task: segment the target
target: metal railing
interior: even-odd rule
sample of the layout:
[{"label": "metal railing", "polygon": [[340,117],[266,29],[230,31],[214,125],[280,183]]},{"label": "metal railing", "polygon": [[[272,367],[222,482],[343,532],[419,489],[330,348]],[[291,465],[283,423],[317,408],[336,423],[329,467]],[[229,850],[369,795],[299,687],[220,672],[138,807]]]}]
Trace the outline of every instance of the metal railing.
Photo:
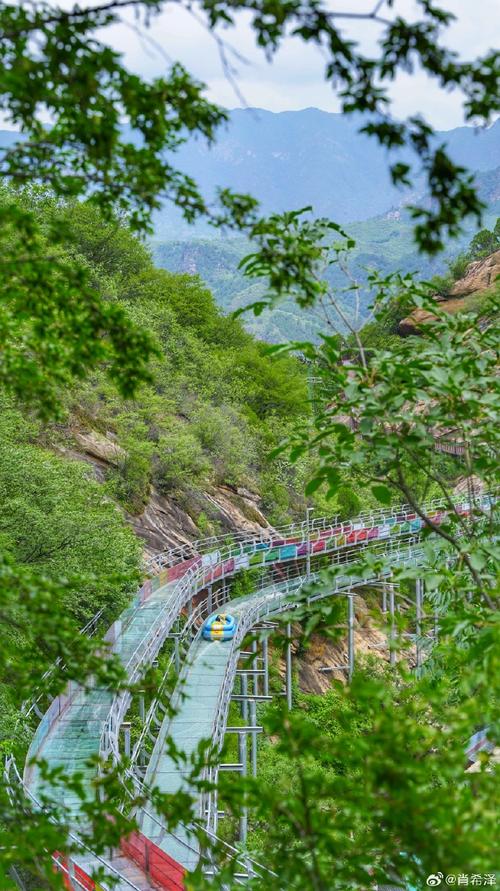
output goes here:
[{"label": "metal railing", "polygon": [[[241,554],[242,562],[238,562],[235,558],[233,545],[213,553],[188,568],[186,572],[174,585],[166,604],[147,633],[128,660],[125,666],[130,683],[135,683],[143,671],[156,657],[171,629],[176,618],[194,596],[209,585],[233,575],[243,568],[247,568],[251,557],[261,553],[263,558],[252,567],[265,566],[271,550],[270,542],[264,543],[260,537],[240,543],[240,552],[245,544],[246,553]],[[320,537],[324,543],[322,554],[336,551],[348,553],[345,540],[348,534],[359,540],[359,544],[366,546],[371,532],[379,531],[379,540],[381,544],[390,540],[392,526],[416,522],[414,510],[406,506],[398,510],[370,512],[338,527],[330,527],[324,517],[317,522],[313,532],[305,540],[311,545],[306,551],[313,550]],[[103,729],[99,751],[102,758],[106,759],[110,754],[115,756],[118,748],[117,735],[124,716],[130,704],[130,694],[125,690],[114,697],[112,705]],[[46,714],[43,721],[51,726],[72,699],[75,691],[70,690],[52,715]],[[435,499],[425,504],[425,509],[428,514],[435,517],[448,506],[445,499]],[[281,557],[279,552],[272,558],[275,564],[307,557],[303,554]],[[469,503],[462,498],[455,498],[456,509],[470,510]],[[490,506],[494,500],[489,496],[481,496],[477,501],[480,506]],[[42,741],[46,734],[36,732],[33,743]],[[119,639],[113,645],[114,650],[118,649]],[[30,748],[30,756],[33,757],[34,744]],[[405,538],[408,532],[397,533]],[[131,614],[136,615],[142,604]]]},{"label": "metal railing", "polygon": [[[180,545],[155,555],[146,562],[146,570],[153,573],[159,572],[162,568],[171,566],[194,557],[208,554],[214,550],[233,548],[235,554],[245,554],[245,546],[258,542],[266,544],[276,540],[299,537],[301,544],[317,532],[331,532],[337,534],[347,534],[363,526],[372,527],[382,525],[392,519],[403,522],[407,519],[416,517],[414,509],[409,505],[404,503],[389,510],[377,509],[362,512],[350,520],[340,522],[338,516],[316,518],[277,527],[266,527],[256,534],[244,533],[235,533],[198,539],[190,544]],[[427,512],[449,510],[449,501],[445,498],[437,498],[426,502],[423,506]],[[458,496],[449,499],[456,505],[463,503],[465,498]],[[442,443],[445,447],[456,445],[453,443]]]},{"label": "metal railing", "polygon": [[[250,538],[243,536],[235,543],[234,536],[205,539],[193,544],[201,549],[213,547],[214,540],[228,542],[215,553],[211,551],[187,569],[184,575],[173,585],[164,608],[160,612],[144,637],[127,660],[125,667],[130,685],[138,681],[147,666],[156,658],[175,621],[196,593],[250,566],[245,560],[262,551],[262,559],[250,568],[266,567],[266,560],[272,556],[273,565],[304,559],[307,553],[290,556],[270,555],[274,548],[286,547],[290,542],[286,538],[294,538],[294,544],[308,544],[307,551],[314,554],[314,544],[323,538],[325,546],[317,556],[336,552],[336,562],[342,563],[359,554],[359,545],[394,555],[401,550],[402,543],[411,550],[413,539],[409,538],[407,529],[390,538],[391,526],[403,525],[417,519],[412,507],[404,506],[388,511],[369,511],[347,523],[338,524],[336,519],[322,518],[299,524],[291,524],[278,530],[264,530],[261,535]],[[99,751],[101,758],[119,759],[118,731],[131,700],[131,693],[122,690],[114,698],[102,731]],[[216,719],[216,738],[217,744],[227,719],[228,695],[224,687],[224,700],[220,705]],[[446,499],[435,499],[424,506],[427,513],[434,516],[450,508]],[[72,699],[71,688],[60,708],[49,720],[50,727]],[[458,510],[470,511],[470,504],[463,497],[452,500]],[[357,536],[379,528],[381,537],[373,541]],[[184,556],[183,548],[166,552],[166,561]],[[480,496],[477,504],[482,508],[490,506],[494,501],[490,496]],[[143,606],[144,598],[136,608],[128,611],[127,626]],[[354,533],[354,542],[359,539],[358,547],[349,549],[345,537]],[[297,590],[297,583],[287,582],[284,588]],[[120,641],[120,633],[111,649],[118,650]],[[350,576],[345,583],[352,588],[356,583]],[[248,622],[252,621],[253,614],[249,613]],[[283,593],[280,603],[287,597]],[[238,555],[245,559],[235,559]]]},{"label": "metal railing", "polygon": [[[262,548],[262,542],[258,539],[250,542],[251,551],[243,555],[249,561],[239,562],[235,560],[232,545],[215,553],[213,560],[197,563],[189,567],[185,574],[175,583],[164,607],[125,664],[125,668],[129,684],[135,684],[158,654],[172,628],[175,621],[189,602],[204,589],[227,578],[232,577],[243,568],[259,569],[269,564],[271,555],[273,564],[287,563],[305,558],[307,554],[290,553],[273,555],[269,548]],[[131,702],[131,695],[126,689],[116,694],[103,727],[99,752],[101,758],[105,760],[111,755],[115,760],[118,756],[118,735],[121,724]],[[344,525],[336,536],[329,536],[330,530],[321,530],[324,547],[321,551],[310,556],[319,556],[337,551],[343,554],[350,554],[345,541],[346,530]],[[389,515],[382,513],[388,523],[377,526],[367,527],[360,522],[351,524],[349,531],[358,536],[367,535],[358,544],[364,547],[371,546],[375,539],[369,540],[369,530],[386,532],[390,537]],[[395,516],[395,523],[409,522],[416,517],[415,513]],[[251,556],[258,556],[260,561],[250,565]],[[310,541],[312,547],[307,550],[312,550],[317,541]],[[408,536],[407,530],[400,535]]]},{"label": "metal railing", "polygon": [[[161,840],[167,837],[179,844],[190,854],[194,855],[197,860],[201,860],[204,874],[215,874],[219,871],[211,855],[211,849],[216,847],[219,852],[223,851],[226,858],[242,870],[239,878],[259,877],[266,876],[277,878],[276,874],[246,854],[242,854],[236,847],[223,840],[201,823],[194,822],[188,825],[180,824],[180,828],[189,836],[197,838],[201,835],[205,842],[204,846],[194,846],[176,833],[166,827],[158,815],[148,810],[144,806],[140,806],[134,813],[141,827],[145,818],[150,820],[158,827]],[[128,768],[125,772],[126,777],[131,781],[137,793],[146,798],[149,791],[147,787],[132,769]],[[245,884],[241,880],[237,884]]]},{"label": "metal railing", "polygon": [[[286,546],[286,537],[294,537],[296,543],[304,544],[309,541],[313,547],[307,551],[314,550],[314,543],[321,539],[325,539],[324,553],[348,547],[342,537],[369,534],[379,527],[381,536],[391,534],[389,526],[417,520],[414,510],[406,504],[388,511],[380,510],[362,513],[352,520],[338,525],[337,518],[319,518],[298,524],[294,523],[275,529],[269,528],[253,538],[242,534],[236,544],[233,536],[212,537],[198,540],[191,547],[200,552],[208,551],[209,563],[203,562],[190,567],[174,588],[176,596],[168,602],[150,632],[138,646],[125,667],[136,675],[139,663],[155,657],[158,647],[162,645],[176,615],[181,612],[189,595],[186,589],[187,583],[192,589],[192,583],[195,579],[205,585],[218,581],[246,566],[242,563],[230,569],[227,565],[228,561],[238,555],[249,558],[262,549],[262,566],[266,564],[266,552],[272,548]],[[113,652],[118,649],[122,635],[143,604],[139,603],[136,608],[127,610],[126,624],[121,623],[120,631],[115,640],[108,632]],[[427,502],[423,507],[430,516],[450,507],[447,500],[443,498]],[[41,717],[39,704],[45,694],[41,690],[21,711],[26,717],[34,712]],[[79,686],[73,682],[73,691],[63,697],[61,708],[55,710],[54,720],[66,708]],[[164,558],[168,564],[176,554],[178,558],[184,556],[184,546],[161,554],[156,559]],[[102,615],[102,609],[90,621],[80,633],[86,633],[95,628]],[[495,499],[486,495],[478,498],[477,505],[484,507],[491,505]],[[456,507],[469,509],[469,502],[458,496],[452,500]],[[297,554],[291,557],[282,557],[278,554],[275,559],[276,563],[306,557],[308,554]],[[62,665],[59,660],[45,674],[41,680],[46,680]],[[212,553],[210,549],[214,543],[229,542],[223,549]],[[337,540],[328,541],[329,535]],[[192,593],[199,593],[197,587]],[[220,574],[217,569],[220,564],[221,568]]]},{"label": "metal railing", "polygon": [[[314,575],[310,577],[300,577],[284,584],[273,598],[266,596],[261,598],[246,612],[240,615],[235,636],[231,642],[231,654],[227,664],[215,715],[212,732],[213,751],[221,751],[226,730],[229,709],[239,656],[240,645],[253,626],[271,616],[296,608],[300,604],[296,597],[305,584],[316,581],[318,577]],[[388,569],[369,578],[350,575],[338,576],[333,580],[333,587],[328,591],[320,591],[307,597],[307,603],[355,589],[385,578],[391,572]],[[391,549],[391,554],[397,562],[402,562],[406,565],[422,565],[425,561],[426,555],[422,547],[415,547],[416,541],[409,542],[405,549],[398,546]],[[217,820],[217,807],[213,800],[217,793],[209,792],[204,797],[201,807],[201,813],[206,815],[207,828],[215,827]],[[204,778],[215,786],[217,782],[218,768],[207,768]],[[345,560],[346,565],[355,566],[355,560]],[[380,554],[384,553],[379,545]]]},{"label": "metal railing", "polygon": [[[59,821],[50,812],[33,794],[20,775],[13,755],[7,757],[4,767],[4,781],[11,803],[17,799],[16,791],[21,792],[27,803],[39,811],[48,815],[49,821],[55,825],[60,825]],[[80,855],[76,854],[70,858],[76,863],[78,856],[91,856],[108,874],[112,880],[118,879],[133,891],[142,891],[135,884],[124,876],[104,858],[96,854],[82,841],[77,834],[70,830],[65,830],[67,840],[80,851]],[[53,860],[58,856],[51,854]]]},{"label": "metal railing", "polygon": [[[57,669],[64,671],[65,666],[60,656],[48,670],[42,675],[41,682],[32,695],[30,699],[25,701],[21,706],[20,712],[22,717],[28,719],[33,712],[42,720],[44,713],[40,710],[39,705],[46,695],[46,685],[43,684],[56,674]],[[101,619],[104,613],[104,608],[101,608],[79,631],[79,635],[85,635],[91,638],[96,634]]]},{"label": "metal railing", "polygon": [[[174,650],[171,654],[164,670],[162,678],[156,694],[147,711],[141,732],[133,748],[131,755],[131,761],[133,765],[138,761],[141,751],[145,748],[146,740],[148,736],[154,741],[150,729],[152,724],[160,725],[167,711],[163,701],[166,686],[174,667],[179,671],[180,665],[184,663],[191,642],[196,636],[199,629],[212,610],[208,608],[208,602],[203,600],[190,615],[179,633],[173,635],[174,643]],[[224,596],[213,598],[212,605],[215,609],[224,603]]]}]

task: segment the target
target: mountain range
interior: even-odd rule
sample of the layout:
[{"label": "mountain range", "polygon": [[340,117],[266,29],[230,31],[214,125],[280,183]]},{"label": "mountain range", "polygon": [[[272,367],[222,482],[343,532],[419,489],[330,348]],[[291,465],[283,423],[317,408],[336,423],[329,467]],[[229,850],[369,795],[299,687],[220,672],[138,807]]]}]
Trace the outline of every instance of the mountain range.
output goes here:
[{"label": "mountain range", "polygon": [[[233,110],[229,123],[212,147],[193,139],[182,148],[177,163],[198,181],[206,198],[213,198],[217,186],[227,186],[241,192],[249,192],[261,200],[263,212],[280,211],[312,205],[315,214],[327,216],[344,224],[356,242],[351,270],[362,281],[368,266],[386,274],[395,270],[417,272],[422,279],[446,271],[446,261],[463,250],[474,233],[476,224],[474,220],[464,222],[465,233],[435,259],[418,255],[413,239],[412,223],[404,204],[425,198],[424,178],[418,175],[412,192],[394,188],[388,172],[389,155],[375,140],[359,132],[361,120],[311,108],[295,112],[274,113],[258,109]],[[197,274],[208,284],[224,311],[233,311],[262,298],[263,284],[246,280],[237,266],[250,247],[243,239],[225,237],[204,224],[188,227],[171,207],[163,208],[156,216],[153,249],[156,263],[173,271]],[[473,170],[480,195],[487,206],[484,223],[491,226],[500,214],[500,120],[484,131],[466,127],[436,133],[436,143],[444,143],[455,162]],[[259,316],[245,315],[246,326],[259,337],[271,341],[315,336],[322,322],[313,311],[299,311],[290,300]],[[328,273],[332,285],[340,287],[346,283],[335,268]],[[370,296],[366,292],[360,308],[365,318]],[[344,301],[344,308],[349,316],[353,314]],[[399,158],[408,158],[408,153],[400,152]]]},{"label": "mountain range", "polygon": [[[412,195],[393,186],[388,172],[389,154],[374,138],[359,132],[363,122],[360,117],[325,112],[314,108],[278,113],[250,108],[230,111],[228,124],[219,129],[216,142],[210,146],[200,138],[190,138],[169,161],[194,178],[206,198],[212,200],[219,185],[252,194],[261,201],[263,213],[296,209],[312,204],[315,215],[328,217],[342,223],[369,219],[401,207],[410,197],[421,198],[423,194],[423,179],[417,177]],[[436,133],[436,141],[446,144],[454,161],[483,174],[493,171],[500,165],[500,118],[490,128],[481,130],[466,126]],[[204,224],[191,227],[184,223],[176,209],[167,203],[154,217],[155,238],[180,238],[214,234],[212,229]],[[0,130],[0,148],[12,146],[19,134]],[[398,158],[411,159],[408,151],[398,153]]]},{"label": "mountain range", "polygon": [[[190,139],[178,152],[175,163],[198,182],[204,195],[209,199],[214,197],[217,186],[229,187],[239,192],[248,192],[261,200],[263,212],[283,211],[312,205],[315,215],[328,217],[340,223],[369,219],[401,206],[411,198],[421,198],[424,193],[423,178],[418,176],[412,193],[393,187],[388,171],[389,157],[387,150],[379,146],[376,139],[359,132],[362,122],[359,117],[330,113],[313,108],[298,111],[275,113],[259,109],[238,109],[231,112],[229,123],[218,131],[217,141],[211,146],[198,139]],[[446,144],[453,160],[475,171],[486,172],[500,166],[500,119],[488,129],[480,130],[465,126],[436,133],[436,141]],[[177,238],[213,235],[211,228],[200,223],[193,232],[171,207],[164,207],[155,217],[155,237]],[[401,151],[397,159],[411,160],[410,152]]]}]

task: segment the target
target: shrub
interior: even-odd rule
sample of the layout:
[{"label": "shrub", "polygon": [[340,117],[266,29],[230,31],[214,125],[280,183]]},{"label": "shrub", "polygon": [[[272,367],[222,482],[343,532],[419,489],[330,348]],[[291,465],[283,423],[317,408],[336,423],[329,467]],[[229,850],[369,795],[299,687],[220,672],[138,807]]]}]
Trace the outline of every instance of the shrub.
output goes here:
[{"label": "shrub", "polygon": [[204,454],[198,438],[186,424],[179,421],[173,423],[170,430],[162,434],[158,441],[157,452],[154,463],[153,482],[161,494],[166,495],[190,485],[197,485],[210,474],[210,463]]},{"label": "shrub", "polygon": [[200,405],[192,415],[193,432],[197,437],[205,453],[211,461],[215,482],[236,485],[247,482],[251,464],[256,459],[253,439],[247,424],[243,417],[234,409],[229,406]]},{"label": "shrub", "polygon": [[149,498],[151,483],[151,466],[149,449],[140,447],[138,443],[129,443],[126,456],[121,463],[118,469],[110,474],[111,489],[112,493],[129,513],[136,515],[141,513]]},{"label": "shrub", "polygon": [[361,498],[357,494],[349,485],[342,485],[337,492],[337,501],[338,509],[341,519],[348,519],[359,514],[362,504]]}]

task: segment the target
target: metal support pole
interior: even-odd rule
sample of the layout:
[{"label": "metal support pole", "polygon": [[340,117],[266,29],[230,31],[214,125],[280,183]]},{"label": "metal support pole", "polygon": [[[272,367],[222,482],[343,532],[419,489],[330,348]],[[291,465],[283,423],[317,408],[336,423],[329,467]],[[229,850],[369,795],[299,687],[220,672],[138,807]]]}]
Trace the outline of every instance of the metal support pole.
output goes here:
[{"label": "metal support pole", "polygon": [[[251,651],[255,654],[252,661],[252,665],[256,672],[258,671],[258,658],[257,653],[258,649],[257,640],[253,640],[251,646]],[[256,673],[253,676],[253,691],[254,695],[259,695],[259,685],[258,683],[259,675]]]},{"label": "metal support pole", "polygon": [[349,593],[347,597],[348,601],[348,678],[351,682],[354,673],[355,655],[354,624],[355,620],[355,614],[354,595]]},{"label": "metal support pole", "polygon": [[78,886],[76,881],[74,860],[70,857],[67,862],[67,878],[71,889],[76,889]]},{"label": "metal support pole", "polygon": [[[238,738],[239,759],[241,766],[241,774],[244,778],[247,774],[247,738],[246,733],[239,733]],[[245,806],[241,808],[239,824],[239,840],[242,844],[246,844],[248,825],[248,811]]]},{"label": "metal support pole", "polygon": [[219,811],[218,808],[218,800],[217,791],[214,791],[212,798],[213,827],[213,831],[216,835],[218,826]]},{"label": "metal support pole", "polygon": [[208,588],[207,599],[207,607],[208,615],[212,614],[213,606],[213,602],[212,587],[211,584]]},{"label": "metal support pole", "polygon": [[241,715],[242,719],[246,722],[248,721],[248,699],[246,698],[248,695],[248,675],[242,673],[241,678],[241,693],[242,697],[241,708]]},{"label": "metal support pole", "polygon": [[[27,885],[23,881],[17,869],[13,866],[11,866],[9,871],[9,875],[21,891],[27,891]],[[56,859],[56,869],[60,865],[60,861]]]},{"label": "metal support pole", "polygon": [[396,653],[394,648],[395,642],[395,607],[394,586],[390,584],[389,591],[389,603],[390,621],[389,636],[390,658],[390,665],[393,666],[396,664]]},{"label": "metal support pole", "polygon": [[145,718],[145,694],[143,690],[139,690],[138,693],[138,705],[139,717],[142,725],[144,724]]},{"label": "metal support pole", "polygon": [[416,625],[415,629],[416,633],[416,638],[415,642],[416,646],[416,667],[417,675],[420,675],[422,663],[422,627],[423,605],[424,583],[422,579],[416,579]]},{"label": "metal support pole", "polygon": [[[257,777],[257,730],[251,730],[251,756],[252,776]],[[254,728],[257,726],[256,705],[256,700],[249,700],[249,712],[250,726]]]},{"label": "metal support pole", "polygon": [[290,711],[292,708],[292,656],[291,633],[291,624],[288,622],[286,630],[288,641],[286,649],[286,692],[287,706]]},{"label": "metal support pole", "polygon": [[309,531],[309,517],[314,508],[309,507],[306,512],[307,520],[307,528],[306,532],[307,538],[306,568],[306,575],[309,580],[311,573],[311,541]]},{"label": "metal support pole", "polygon": [[262,650],[264,667],[264,671],[263,684],[264,689],[263,691],[265,696],[269,696],[269,672],[268,649],[268,640],[265,635],[262,640]]},{"label": "metal support pole", "polygon": [[180,637],[176,636],[174,642],[174,651],[175,669],[177,674],[181,673],[180,672],[180,661],[179,642],[179,638]]},{"label": "metal support pole", "polygon": [[123,733],[124,743],[124,753],[125,757],[130,758],[131,752],[131,722],[122,722],[121,728]]},{"label": "metal support pole", "polygon": [[387,610],[387,587],[385,582],[383,582],[382,589],[382,614],[386,616]]}]

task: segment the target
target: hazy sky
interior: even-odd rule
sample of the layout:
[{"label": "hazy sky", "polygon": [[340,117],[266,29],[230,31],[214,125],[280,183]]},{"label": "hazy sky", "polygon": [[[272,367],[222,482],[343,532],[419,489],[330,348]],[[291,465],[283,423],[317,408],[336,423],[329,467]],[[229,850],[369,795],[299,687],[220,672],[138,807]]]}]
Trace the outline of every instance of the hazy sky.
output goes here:
[{"label": "hazy sky", "polygon": [[[301,41],[288,39],[270,64],[255,44],[247,15],[239,18],[238,28],[221,32],[227,42],[248,60],[247,64],[233,60],[239,89],[248,105],[279,111],[315,106],[328,111],[337,111],[339,106],[334,91],[324,80],[324,61],[319,49],[305,46]],[[216,43],[203,24],[187,11],[174,4],[152,20],[150,30],[137,25],[132,14],[128,15],[129,24],[117,27],[105,38],[123,52],[130,67],[146,76],[163,73],[169,60],[181,60],[195,76],[207,84],[209,97],[229,108],[243,104],[224,74]],[[465,59],[473,58],[499,44],[500,32],[500,0],[441,0],[439,5],[453,12],[458,19],[448,30],[446,42]],[[410,75],[401,76],[393,86],[394,109],[396,116],[405,116],[416,111],[421,112],[439,129],[451,128],[463,123],[459,94],[438,91],[420,71]],[[380,28],[374,22],[346,22],[345,31],[369,50],[375,47]],[[329,0],[330,9],[360,12],[369,11],[376,0]],[[413,18],[416,8],[415,0],[395,0],[392,14],[400,13]]]},{"label": "hazy sky", "polygon": [[[235,69],[236,90],[225,75],[217,44],[197,12],[190,13],[178,0],[166,5],[161,15],[152,17],[149,29],[129,10],[122,13],[124,23],[101,32],[98,36],[123,54],[128,67],[147,78],[163,74],[173,61],[180,61],[201,81],[206,84],[208,97],[229,109],[245,104],[278,112],[313,106],[328,111],[339,111],[339,104],[334,91],[324,78],[324,59],[319,48],[304,45],[300,40],[288,38],[270,63],[256,46],[247,14],[239,15],[237,27],[220,31],[226,43],[246,59],[242,62],[233,57],[229,49],[227,54]],[[458,20],[446,31],[446,43],[464,59],[472,59],[500,43],[500,0],[437,0],[438,5],[454,13]],[[448,93],[438,89],[419,70],[410,75],[401,75],[392,86],[393,112],[400,118],[419,111],[438,129],[450,129],[463,123],[459,93]],[[381,28],[372,22],[345,22],[344,30],[349,37],[359,42],[368,53],[375,50]],[[375,5],[375,0],[324,0],[332,11],[367,12]],[[393,10],[381,9],[386,16],[399,14],[413,19],[418,8],[415,0],[394,0]],[[75,0],[54,0],[54,6],[73,7]],[[0,127],[12,127],[6,116],[0,115]],[[103,0],[82,0],[81,6],[100,4]]]}]

